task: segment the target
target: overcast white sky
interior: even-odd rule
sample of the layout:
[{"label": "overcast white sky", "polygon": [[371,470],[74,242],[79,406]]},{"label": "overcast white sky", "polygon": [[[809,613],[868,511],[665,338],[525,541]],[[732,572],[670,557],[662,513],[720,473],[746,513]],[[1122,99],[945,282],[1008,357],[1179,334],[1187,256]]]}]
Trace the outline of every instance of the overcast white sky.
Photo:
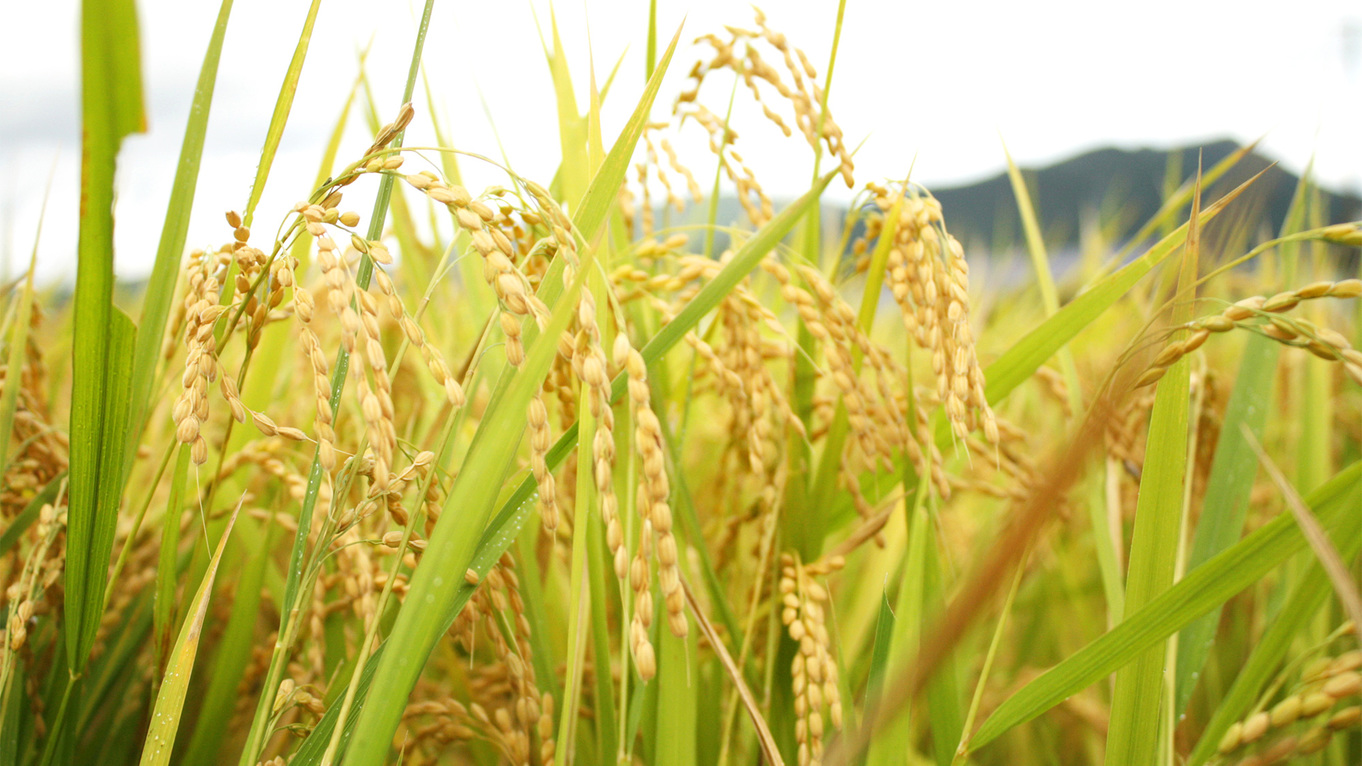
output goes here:
[{"label": "overcast white sky", "polygon": [[[1165,147],[1230,137],[1245,142],[1266,134],[1264,151],[1296,171],[1314,154],[1322,182],[1355,191],[1362,187],[1362,6],[1342,0],[1217,3],[1164,0],[1138,2],[918,2],[849,0],[830,104],[851,145],[868,138],[857,158],[858,182],[904,174],[916,156],[915,178],[931,186],[971,181],[996,173],[1004,163],[999,134],[1022,164],[1036,165],[1104,144]],[[0,51],[0,278],[28,260],[48,173],[56,172],[39,256],[41,276],[51,279],[74,270],[78,196],[78,2],[5,0],[8,39]],[[558,162],[553,95],[534,19],[547,26],[549,4],[540,0],[439,1],[434,13],[424,61],[436,100],[459,148],[498,156],[496,139],[478,98],[483,97],[508,155],[521,174],[547,182]],[[357,51],[373,38],[368,68],[385,118],[396,112],[419,12],[406,0],[324,0],[290,124],[257,217],[257,230],[274,229],[292,203],[308,193],[327,137],[357,70]],[[195,80],[219,4],[210,0],[139,0],[149,132],[127,141],[120,163],[117,241],[119,276],[138,276],[150,269]],[[188,246],[209,246],[229,236],[220,214],[244,205],[277,92],[306,13],[307,0],[236,0],[224,50]],[[607,142],[617,133],[642,86],[648,3],[637,0],[570,0],[556,5],[563,40],[582,99],[591,55],[601,79],[624,53],[624,64],[604,114]],[[671,81],[658,101],[665,108],[697,55],[689,41],[724,24],[751,25],[751,10],[741,2],[660,0],[661,44],[687,18]],[[777,194],[797,193],[810,175],[810,159],[749,113],[738,118],[739,146],[767,188]],[[830,50],[836,2],[767,2],[769,20],[823,70]],[[409,145],[432,143],[421,98]],[[351,132],[342,159],[364,150],[368,136]],[[728,93],[721,85],[705,93],[718,112]],[[502,181],[492,173],[472,171],[473,187]],[[358,196],[345,206],[369,212]]]}]

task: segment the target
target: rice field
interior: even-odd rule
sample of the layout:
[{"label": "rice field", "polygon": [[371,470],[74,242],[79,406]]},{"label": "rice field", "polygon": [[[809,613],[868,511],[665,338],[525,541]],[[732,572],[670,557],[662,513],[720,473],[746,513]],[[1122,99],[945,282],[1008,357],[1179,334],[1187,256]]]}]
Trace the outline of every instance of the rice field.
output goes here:
[{"label": "rice field", "polygon": [[[363,125],[373,142],[359,154],[318,145],[316,179],[270,176],[318,7],[300,36],[244,208],[224,212],[216,231],[188,231],[200,163],[230,4],[225,5],[205,55],[152,274],[145,284],[116,284],[113,269],[114,175],[121,141],[144,127],[133,0],[85,1],[82,31],[82,204],[75,284],[37,284],[33,270],[0,288],[0,607],[0,764],[647,764],[1252,766],[1362,763],[1359,555],[1362,551],[1362,368],[1358,222],[1326,220],[1327,198],[1305,174],[1281,231],[1268,231],[1251,201],[1256,180],[1225,182],[1251,146],[1207,167],[1171,168],[1159,214],[1129,227],[1103,226],[1072,271],[1054,274],[1023,171],[1009,165],[1030,278],[1013,286],[979,284],[990,254],[966,251],[941,203],[904,168],[861,167],[852,143],[872,127],[837,123],[833,58],[815,62],[754,9],[716,30],[647,28],[647,75],[569,72],[556,32],[545,51],[563,160],[552,178],[521,177],[490,148],[454,147],[418,75],[431,1],[415,41],[402,104],[351,99],[334,134]],[[775,200],[744,160],[733,101],[752,102],[810,172],[807,190]],[[292,209],[257,209],[265,180],[297,191]],[[601,128],[605,99],[634,104],[618,136]],[[856,195],[843,221],[825,224],[832,184]],[[431,123],[440,145],[405,146],[407,127]],[[503,179],[478,190],[462,180],[473,165]],[[737,199],[741,219],[719,219],[720,200]],[[662,88],[667,71],[689,72],[679,92]],[[709,149],[686,157],[682,135]]]}]

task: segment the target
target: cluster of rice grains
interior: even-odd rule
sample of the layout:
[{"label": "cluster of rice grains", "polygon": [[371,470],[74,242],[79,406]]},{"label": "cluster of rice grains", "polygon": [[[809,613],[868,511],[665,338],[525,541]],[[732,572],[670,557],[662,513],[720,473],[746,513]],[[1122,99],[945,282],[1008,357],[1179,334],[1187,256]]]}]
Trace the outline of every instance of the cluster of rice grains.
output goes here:
[{"label": "cluster of rice grains", "polygon": [[1270,297],[1255,296],[1241,300],[1229,306],[1220,313],[1196,319],[1185,327],[1192,332],[1186,339],[1170,343],[1158,353],[1136,384],[1141,386],[1153,384],[1178,360],[1201,347],[1213,334],[1224,333],[1239,328],[1253,331],[1286,345],[1301,348],[1324,360],[1341,362],[1348,377],[1362,386],[1362,352],[1352,347],[1345,335],[1330,328],[1318,326],[1306,319],[1291,317],[1285,314],[1303,302],[1325,298],[1355,299],[1362,296],[1362,280],[1348,279],[1340,281],[1318,281],[1295,290],[1284,291]]},{"label": "cluster of rice grains", "polygon": [[[651,406],[646,363],[628,341],[627,328],[618,326],[612,347],[614,366],[628,375],[630,416],[635,425],[636,456],[640,467],[636,506],[637,522],[620,518],[614,475],[616,460],[610,366],[598,320],[598,299],[589,287],[582,288],[571,327],[559,338],[554,370],[545,385],[556,392],[563,423],[575,421],[579,400],[584,400],[597,425],[592,444],[591,467],[616,574],[633,592],[629,647],[639,673],[646,681],[656,673],[656,658],[648,632],[653,620],[652,568],[655,564],[669,628],[677,637],[688,634],[668,497],[670,491],[665,469],[660,426]],[[548,236],[523,250],[499,229],[486,226],[506,217],[507,210],[496,212],[470,199],[464,189],[448,186],[432,174],[408,176],[408,182],[434,200],[449,206],[484,262],[484,277],[500,299],[499,322],[506,339],[506,360],[517,367],[524,359],[521,323],[531,316],[542,331],[550,312],[533,288],[549,273],[548,259],[556,261],[565,287],[575,281],[579,266],[572,224],[545,188],[525,181],[526,194],[537,202],[538,211],[521,218],[533,228],[543,228]],[[530,464],[537,483],[541,521],[546,532],[553,536],[559,528],[561,503],[573,497],[560,489],[546,462],[552,440],[548,405],[541,389],[530,402],[526,420],[530,444]],[[626,541],[626,528],[638,531],[634,542]]]},{"label": "cluster of rice grains", "polygon": [[907,392],[911,399],[901,410],[912,426],[905,445],[919,472],[929,472],[942,495],[949,496],[949,482],[942,467],[942,457],[928,428],[926,403],[934,402],[942,404],[955,437],[964,442],[972,431],[981,430],[990,446],[1000,444],[1000,426],[986,399],[984,376],[977,357],[970,313],[968,267],[961,244],[945,230],[940,202],[910,184],[898,183],[886,185],[866,184],[871,203],[864,234],[853,245],[858,271],[872,268],[871,245],[883,250],[885,281],[899,307],[904,327],[917,346],[929,355],[936,380],[935,397],[912,390]]},{"label": "cluster of rice grains", "polygon": [[[715,307],[709,330],[688,333],[684,339],[695,356],[687,397],[712,393],[724,406],[725,418],[705,417],[706,439],[721,439],[724,448],[716,461],[708,451],[699,475],[712,481],[689,482],[696,506],[716,510],[703,519],[721,571],[732,571],[734,583],[751,583],[753,598],[781,598],[783,624],[799,648],[792,674],[797,707],[800,766],[820,762],[825,737],[842,723],[834,652],[822,617],[831,604],[827,588],[814,580],[840,568],[840,558],[799,566],[790,552],[782,554],[779,594],[763,591],[760,565],[790,477],[787,452],[792,441],[825,441],[839,410],[846,412],[846,437],[833,458],[838,482],[867,521],[880,510],[861,488],[866,472],[893,471],[896,457],[904,455],[943,498],[963,480],[948,475],[930,423],[933,408],[942,408],[955,438],[997,463],[1012,481],[1005,494],[1017,495],[1034,479],[1034,468],[1017,446],[1022,435],[998,422],[987,403],[970,320],[968,270],[960,244],[945,231],[939,203],[920,189],[903,184],[868,184],[862,207],[869,227],[854,247],[863,254],[883,241],[890,255],[882,268],[914,344],[930,359],[936,385],[914,389],[900,343],[891,350],[877,342],[834,282],[841,277],[772,254],[759,265],[817,346],[800,350],[758,276],[743,278]],[[702,86],[721,70],[733,74],[784,136],[799,132],[815,151],[825,150],[837,161],[844,180],[851,187],[853,166],[839,127],[824,110],[815,70],[806,55],[769,27],[759,10],[754,31],[728,26],[725,35],[705,35],[696,41],[714,52],[691,69],[691,82],[674,105],[675,128],[692,121],[704,129],[723,178],[731,183],[749,221],[759,227],[773,216],[772,204],[736,147],[738,135],[731,124],[700,102]],[[646,238],[632,249],[636,262],[616,268],[611,275],[620,305],[643,301],[666,323],[732,260],[732,250],[710,258],[687,253],[687,236],[655,230],[649,179],[661,184],[668,205],[679,213],[686,204],[673,177],[680,176],[698,201],[693,178],[662,134],[667,124],[648,125],[647,160],[637,166],[637,186],[621,195],[626,225]],[[812,416],[800,417],[788,395],[801,354],[813,353],[815,385]],[[755,529],[754,556],[734,553],[753,538],[743,528]],[[634,370],[616,356],[615,363],[629,370],[631,394],[635,386]],[[883,538],[873,531],[847,543]],[[609,535],[620,573],[616,534]],[[891,229],[888,213],[901,206]]]},{"label": "cluster of rice grains", "polygon": [[[1280,700],[1269,707],[1264,699],[1246,718],[1231,725],[1218,744],[1217,753],[1223,766],[1268,766],[1304,757],[1322,751],[1337,733],[1357,729],[1362,723],[1362,706],[1357,705],[1362,689],[1362,651],[1353,650],[1334,656],[1319,656],[1301,665],[1299,677]],[[1335,635],[1355,632],[1348,622]]]},{"label": "cluster of rice grains", "polygon": [[780,558],[781,573],[778,588],[782,600],[781,619],[791,639],[798,644],[791,670],[793,685],[798,766],[821,763],[824,751],[825,721],[835,730],[842,727],[843,711],[838,684],[838,669],[834,657],[834,650],[826,624],[825,610],[829,605],[829,591],[816,580],[842,568],[844,562],[840,555],[806,565],[801,564],[793,554],[785,553]]},{"label": "cluster of rice grains", "polygon": [[[771,202],[734,146],[737,136],[730,125],[699,102],[699,94],[706,80],[716,72],[729,71],[735,75],[767,118],[788,139],[796,129],[815,152],[822,146],[838,161],[842,177],[848,187],[852,187],[854,166],[840,128],[823,107],[824,91],[817,81],[817,71],[803,51],[791,45],[785,36],[769,27],[762,11],[754,8],[756,30],[725,26],[726,36],[706,33],[695,41],[713,49],[712,58],[697,61],[689,73],[690,85],[677,99],[674,111],[680,123],[690,118],[708,133],[711,151],[718,156],[723,174],[734,184],[739,201],[754,224],[760,225],[773,216]],[[780,65],[774,65],[763,56],[763,50],[778,57]],[[791,128],[786,115],[792,113],[795,127]]]},{"label": "cluster of rice grains", "polygon": [[[558,572],[570,558],[566,541],[586,513],[599,511],[619,592],[620,644],[611,658],[594,656],[590,673],[655,677],[660,624],[679,638],[689,633],[683,569],[698,556],[674,534],[675,465],[684,470],[701,525],[686,542],[718,551],[717,567],[736,602],[766,603],[797,648],[791,667],[799,766],[817,764],[843,717],[829,579],[845,562],[840,554],[805,563],[773,542],[788,482],[807,479],[791,470],[791,445],[826,445],[838,482],[867,521],[887,502],[863,490],[863,479],[908,461],[942,498],[968,483],[947,474],[931,417],[940,408],[956,439],[1022,479],[1029,470],[1016,430],[996,420],[987,403],[970,322],[968,271],[960,244],[945,231],[939,203],[914,186],[869,184],[856,213],[868,223],[855,251],[886,250],[881,268],[922,366],[930,359],[934,385],[912,386],[913,351],[897,329],[882,344],[840,290],[843,276],[773,251],[719,301],[709,322],[683,336],[694,361],[685,396],[720,414],[693,419],[690,439],[723,446],[668,455],[672,435],[687,424],[665,408],[683,397],[635,345],[672,320],[733,261],[735,252],[697,254],[685,234],[655,230],[649,185],[660,184],[672,208],[702,199],[699,186],[662,131],[696,122],[755,227],[772,219],[773,206],[735,146],[737,132],[699,102],[702,86],[724,70],[736,76],[775,127],[833,159],[849,187],[854,166],[807,57],[757,15],[755,27],[699,38],[704,51],[673,111],[674,124],[649,125],[633,180],[619,194],[627,230],[643,237],[603,270],[551,191],[523,178],[478,196],[431,171],[409,172],[389,142],[412,117],[408,107],[359,161],[293,209],[277,240],[257,248],[241,215],[228,213],[232,242],[189,258],[163,359],[181,378],[170,408],[174,445],[207,470],[197,504],[212,506],[214,488],[229,482],[245,490],[247,514],[308,541],[307,572],[296,604],[296,623],[268,639],[287,658],[281,675],[268,646],[259,646],[245,672],[240,696],[271,695],[270,730],[306,734],[324,711],[322,700],[344,698],[337,659],[354,660],[392,597],[403,599],[450,488],[449,465],[434,434],[471,431],[488,399],[486,390],[465,389],[491,335],[513,369],[549,323],[551,296],[582,282],[547,378],[526,409],[527,467],[535,479],[542,530],[537,571]],[[422,678],[403,719],[404,763],[437,762],[450,744],[484,739],[513,764],[550,764],[556,752],[552,669],[536,656],[515,559],[508,553],[485,575],[466,573],[475,592],[449,633],[470,663]],[[398,178],[453,221],[462,255],[479,259],[484,284],[461,286],[496,296],[489,330],[456,370],[427,332],[404,300],[426,286],[405,284],[384,244],[357,232],[361,216],[341,209],[345,186],[379,173]],[[24,368],[15,433],[25,440],[4,478],[4,518],[10,518],[65,466],[66,440],[48,424],[39,354]],[[28,556],[8,592],[7,651],[23,651],[27,627],[59,573],[64,509],[61,500],[43,510]],[[585,412],[595,426],[588,453],[567,456],[560,478],[583,460],[593,487],[591,507],[577,504],[577,481],[559,481],[550,466],[550,447]],[[158,538],[144,533],[135,540],[107,622],[116,626],[154,577]],[[258,754],[261,763],[285,763],[291,745],[275,736]],[[256,356],[287,361],[261,386],[249,366]],[[792,382],[806,363],[813,375],[802,412]],[[354,374],[337,390],[335,349],[348,354]],[[286,507],[316,501],[310,531]],[[253,710],[242,704],[228,729],[246,731]],[[878,538],[878,527],[853,535],[842,548]],[[233,426],[248,423],[263,438],[245,439]],[[813,341],[801,348],[791,328],[797,323]],[[612,398],[615,378],[626,382],[624,398]],[[180,529],[190,531],[198,515],[184,513]],[[584,684],[588,711],[594,685]],[[403,360],[414,349],[423,364]]]},{"label": "cluster of rice grains", "polygon": [[513,558],[505,554],[481,581],[467,607],[461,612],[450,632],[473,657],[478,634],[490,640],[495,662],[470,667],[468,683],[471,698],[482,701],[465,704],[451,697],[438,698],[440,688],[418,688],[417,695],[433,697],[408,706],[404,717],[432,716],[433,721],[412,728],[413,746],[426,739],[441,743],[482,738],[496,745],[510,763],[519,764],[554,762],[554,697],[539,689],[532,657],[530,630]]}]

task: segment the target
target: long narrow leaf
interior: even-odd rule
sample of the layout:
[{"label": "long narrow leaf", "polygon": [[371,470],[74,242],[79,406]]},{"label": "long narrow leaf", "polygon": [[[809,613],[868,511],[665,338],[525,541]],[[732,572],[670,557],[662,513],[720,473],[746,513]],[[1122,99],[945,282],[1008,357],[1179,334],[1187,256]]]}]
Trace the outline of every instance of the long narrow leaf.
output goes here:
[{"label": "long narrow leaf", "polygon": [[[836,175],[835,170],[823,176],[819,184],[786,208],[743,244],[733,258],[713,280],[698,292],[676,317],[659,331],[640,352],[648,364],[652,365],[669,351],[748,274],[771,251],[799,220],[807,207]],[[525,478],[506,501],[484,535],[479,550],[493,553],[492,560],[507,548],[515,537],[506,530],[519,527],[531,510],[526,501],[532,497],[536,486],[532,477]],[[565,460],[577,438],[577,424],[573,423],[557,440],[546,457],[549,467],[554,469]],[[628,377],[622,373],[612,381],[612,397],[617,400],[625,392]]]},{"label": "long narrow leaf", "polygon": [[409,695],[437,641],[448,627],[447,608],[454,600],[494,504],[504,476],[509,472],[520,440],[506,437],[521,430],[526,406],[544,380],[556,350],[557,338],[566,328],[574,312],[570,305],[589,269],[585,263],[571,293],[553,307],[553,316],[545,331],[532,346],[502,399],[486,412],[445,505],[449,512],[442,514],[428,541],[426,553],[411,579],[406,599],[389,635],[389,649],[375,674],[370,703],[365,706],[356,725],[350,756],[357,763],[382,763]]},{"label": "long narrow leaf", "polygon": [[82,104],[83,138],[82,195],[75,300],[70,435],[70,499],[68,517],[65,606],[68,669],[77,674],[82,670],[98,628],[117,515],[119,472],[122,468],[127,416],[125,392],[115,392],[116,385],[126,389],[134,332],[131,322],[113,306],[113,187],[116,159],[123,137],[145,129],[141,88],[139,36],[133,0],[85,0],[82,7]]},{"label": "long narrow leaf", "polygon": [[[1262,435],[1271,398],[1272,384],[1280,347],[1277,343],[1263,336],[1252,335],[1245,345],[1237,379],[1226,408],[1197,526],[1186,568],[1191,571],[1233,544],[1242,532],[1257,466],[1257,462],[1240,426],[1247,426],[1256,437]],[[1219,621],[1217,609],[1188,625],[1179,635],[1174,710],[1180,713],[1185,710],[1210,651]]]},{"label": "long narrow leaf", "polygon": [[189,766],[196,764],[208,766],[219,763],[223,739],[227,732],[219,723],[231,715],[239,697],[237,690],[251,657],[254,639],[254,631],[261,599],[261,588],[270,552],[268,531],[265,535],[267,543],[250,554],[236,587],[230,618],[218,646],[192,736],[188,742],[181,762]]},{"label": "long narrow leaf", "polygon": [[251,227],[255,208],[262,194],[287,122],[307,55],[321,0],[313,0],[310,6],[294,52],[278,95],[256,173],[243,217],[243,225]]},{"label": "long narrow leaf", "polygon": [[[977,749],[1008,730],[1035,717],[1130,662],[1139,652],[1160,642],[1197,617],[1222,604],[1307,545],[1291,515],[1284,513],[1202,565],[1112,629],[1022,688],[1000,705],[971,738],[970,749]],[[1357,535],[1356,525],[1362,517],[1353,512],[1362,487],[1362,461],[1341,471],[1306,499],[1323,526],[1337,539],[1345,539],[1347,534]],[[1323,588],[1330,588],[1325,578]]]},{"label": "long narrow leaf", "polygon": [[50,184],[44,195],[43,204],[27,271],[24,277],[17,303],[11,305],[16,307],[13,317],[13,325],[6,362],[7,373],[0,399],[0,473],[6,470],[8,462],[8,449],[12,434],[13,421],[16,410],[21,377],[18,372],[22,367],[22,361],[27,348],[34,294],[34,275],[39,243],[41,239],[42,220],[45,215]]},{"label": "long narrow leaf", "polygon": [[[1108,309],[1156,266],[1161,263],[1185,241],[1187,228],[1185,224],[1151,247],[1146,253],[1084,292],[1016,343],[986,369],[986,396],[991,405],[998,402],[1029,377],[1051,356]],[[1200,213],[1199,223],[1203,226],[1217,215],[1263,174],[1259,173],[1230,192]]]},{"label": "long narrow leaf", "polygon": [[180,716],[191,677],[211,593],[220,562],[241,506],[239,502],[228,522],[189,609],[189,616],[182,627],[171,655],[152,714],[140,762],[142,766],[159,766],[169,763],[176,737],[180,728]]},{"label": "long narrow leaf", "polygon": [[[1284,599],[1281,610],[1257,642],[1247,661],[1238,672],[1230,689],[1221,700],[1187,761],[1188,766],[1201,766],[1216,754],[1218,744],[1230,726],[1249,712],[1264,687],[1278,670],[1294,639],[1310,622],[1330,593],[1332,586],[1320,563],[1315,562],[1304,570]],[[1348,560],[1355,559],[1362,549],[1362,514],[1354,512],[1344,518],[1345,523],[1330,530],[1332,539],[1338,542],[1340,554]],[[1317,497],[1328,489],[1327,485],[1311,495]],[[1317,515],[1322,510],[1311,503],[1311,507]]]},{"label": "long narrow leaf", "polygon": [[[1173,365],[1159,382],[1150,420],[1144,469],[1140,484],[1125,595],[1125,614],[1134,613],[1168,588],[1174,580],[1186,479],[1191,361],[1184,357]],[[1113,766],[1136,766],[1155,762],[1161,708],[1172,702],[1162,695],[1166,674],[1167,653],[1163,645],[1156,645],[1138,655],[1134,662],[1117,672],[1106,752],[1106,763]],[[1200,179],[1198,175],[1178,287],[1178,307],[1174,313],[1174,324],[1185,322],[1189,317],[1197,272],[1200,232]]]},{"label": "long narrow leaf", "polygon": [[54,502],[61,485],[67,479],[64,473],[55,477],[44,486],[17,515],[10,519],[4,531],[0,533],[0,557],[12,550],[27,529],[40,517],[42,507],[46,504]]},{"label": "long narrow leaf", "polygon": [[156,671],[162,670],[172,647],[172,635],[177,613],[175,597],[179,573],[177,567],[183,492],[187,477],[190,455],[189,445],[180,445],[171,481],[170,493],[163,519],[160,550],[155,583],[153,617],[153,653],[156,660]]},{"label": "long narrow leaf", "polygon": [[[126,455],[134,455],[146,417],[154,383],[155,370],[162,350],[161,343],[174,294],[181,260],[187,237],[221,52],[233,0],[222,0],[217,20],[204,57],[190,110],[156,256],[143,300],[139,332],[133,356],[132,376],[129,394],[131,404]],[[122,484],[126,484],[133,465],[130,458],[122,470]]]}]

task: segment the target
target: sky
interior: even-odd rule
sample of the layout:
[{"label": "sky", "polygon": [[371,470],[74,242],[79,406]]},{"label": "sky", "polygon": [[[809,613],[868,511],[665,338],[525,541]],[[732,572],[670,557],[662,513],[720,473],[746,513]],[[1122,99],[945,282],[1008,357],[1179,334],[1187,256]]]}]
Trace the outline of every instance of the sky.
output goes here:
[{"label": "sky", "polygon": [[[1359,193],[1362,184],[1362,6],[1341,0],[1277,2],[935,2],[847,0],[829,107],[856,154],[857,183],[906,175],[932,188],[966,183],[998,173],[1005,165],[1003,142],[1022,166],[1039,166],[1100,145],[1164,148],[1230,138],[1246,143],[1263,136],[1262,151],[1297,173],[1312,159],[1322,184]],[[620,62],[602,117],[607,143],[618,133],[643,87],[648,3],[635,0],[457,2],[440,0],[434,10],[423,63],[438,114],[459,149],[510,159],[519,174],[548,183],[558,162],[555,102],[541,42],[554,15],[582,104],[593,65],[600,81]],[[37,246],[39,279],[69,279],[75,268],[79,169],[78,5],[76,0],[2,1],[10,34],[0,50],[0,279],[14,276],[33,252],[40,217],[45,224]],[[309,191],[326,142],[359,70],[358,51],[370,47],[366,66],[383,119],[396,115],[420,9],[406,0],[323,0],[291,117],[257,215],[256,231],[273,230]],[[138,0],[148,132],[126,140],[119,162],[115,265],[120,279],[144,276],[152,265],[192,94],[219,4],[205,0]],[[222,212],[244,207],[277,94],[308,10],[305,0],[235,0],[213,104],[187,247],[211,247],[230,238]],[[655,115],[662,117],[700,51],[691,41],[726,24],[751,27],[751,7],[734,2],[658,0],[660,47],[681,27],[681,41]],[[813,167],[808,149],[785,140],[751,109],[734,113],[740,151],[773,197],[791,196],[805,189]],[[769,24],[801,47],[824,75],[834,35],[838,3],[805,1],[765,3]],[[354,120],[341,150],[342,162],[358,156],[371,140]],[[497,170],[463,161],[470,187],[505,183]],[[407,145],[434,143],[423,97]],[[356,183],[343,206],[368,214],[373,191]],[[728,100],[727,84],[708,83],[701,98],[720,112]],[[700,141],[682,142],[682,155],[709,166]]]}]

